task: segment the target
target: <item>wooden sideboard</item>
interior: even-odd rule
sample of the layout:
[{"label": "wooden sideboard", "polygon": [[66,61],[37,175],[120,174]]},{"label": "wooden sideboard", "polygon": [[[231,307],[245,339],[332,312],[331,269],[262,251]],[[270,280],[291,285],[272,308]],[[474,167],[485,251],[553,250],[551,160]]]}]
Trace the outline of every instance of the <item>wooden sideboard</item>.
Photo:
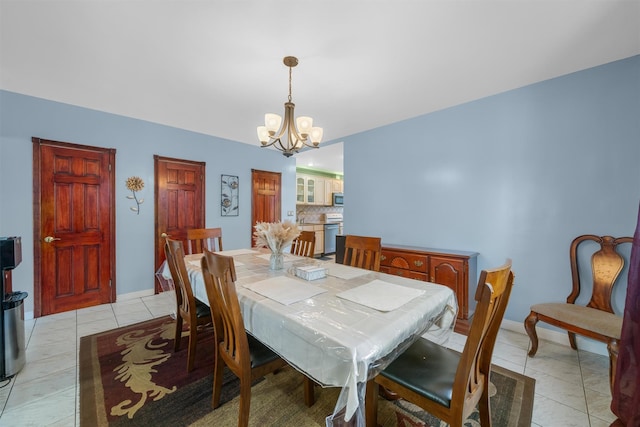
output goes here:
[{"label": "wooden sideboard", "polygon": [[440,284],[450,287],[456,294],[458,302],[458,314],[456,322],[455,331],[467,335],[470,326],[469,299],[470,285],[475,289],[478,252],[447,250],[388,244],[383,244],[381,258],[381,272],[397,275],[419,280]]}]

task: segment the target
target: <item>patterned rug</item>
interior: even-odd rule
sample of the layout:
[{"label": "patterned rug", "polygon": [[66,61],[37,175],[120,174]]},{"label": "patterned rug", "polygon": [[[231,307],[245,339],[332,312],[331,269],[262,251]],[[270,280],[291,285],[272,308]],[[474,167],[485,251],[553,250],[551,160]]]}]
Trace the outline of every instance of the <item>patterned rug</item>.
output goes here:
[{"label": "patterned rug", "polygon": [[[173,338],[175,323],[169,316],[81,338],[80,345],[80,420],[82,426],[198,426],[202,425],[233,426],[237,425],[239,383],[234,375],[226,371],[223,383],[221,406],[215,411],[211,409],[213,350],[213,333],[206,333],[199,339],[195,368],[190,374],[186,373],[187,337],[183,335],[180,352],[173,353]],[[302,375],[293,369],[285,369],[279,373],[255,382],[252,390],[250,426],[324,426],[326,416],[333,412],[339,391],[335,388],[316,388],[316,403],[309,409],[303,404]],[[529,426],[531,422],[535,380],[496,366],[492,374],[492,418],[494,426]],[[440,427],[441,421],[403,400],[392,402],[380,399],[378,418],[380,425],[392,427]],[[479,426],[477,411],[464,424],[470,427]]]}]

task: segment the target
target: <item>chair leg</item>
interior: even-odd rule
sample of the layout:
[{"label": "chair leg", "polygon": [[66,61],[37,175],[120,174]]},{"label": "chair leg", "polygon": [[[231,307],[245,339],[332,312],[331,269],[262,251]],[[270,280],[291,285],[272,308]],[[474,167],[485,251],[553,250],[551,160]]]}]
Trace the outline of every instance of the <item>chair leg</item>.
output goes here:
[{"label": "chair leg", "polygon": [[569,342],[572,349],[577,350],[576,335],[575,333],[568,331],[567,331],[569,339]]},{"label": "chair leg", "polygon": [[246,427],[248,426],[250,410],[251,394],[251,376],[244,376],[240,380],[240,399],[239,408],[238,423],[238,427]]},{"label": "chair leg", "polygon": [[221,395],[221,391],[223,379],[223,374],[225,363],[216,350],[216,356],[214,364],[213,382],[212,403],[212,408],[216,409],[219,405]]},{"label": "chair leg", "polygon": [[197,327],[194,325],[190,325],[189,332],[188,354],[187,371],[190,372],[194,369],[196,350],[197,338]]},{"label": "chair leg", "polygon": [[174,340],[174,352],[175,352],[179,351],[182,334],[183,321],[181,316],[178,313],[176,320],[176,326]]},{"label": "chair leg", "polygon": [[365,397],[365,417],[366,427],[378,427],[377,424],[378,400],[379,386],[373,378],[367,382],[366,386]]},{"label": "chair leg", "polygon": [[619,348],[619,344],[618,340],[612,339],[607,342],[607,347],[609,354],[609,368],[610,390],[613,397],[614,385],[616,373],[617,363]]},{"label": "chair leg", "polygon": [[529,316],[525,319],[524,323],[525,329],[530,339],[531,343],[531,348],[528,354],[531,358],[536,354],[538,347],[538,338],[537,333],[535,327],[538,321],[538,314],[532,311]]},{"label": "chair leg", "polygon": [[309,407],[313,406],[315,402],[315,386],[314,381],[305,375],[303,378],[304,400],[306,406]]}]

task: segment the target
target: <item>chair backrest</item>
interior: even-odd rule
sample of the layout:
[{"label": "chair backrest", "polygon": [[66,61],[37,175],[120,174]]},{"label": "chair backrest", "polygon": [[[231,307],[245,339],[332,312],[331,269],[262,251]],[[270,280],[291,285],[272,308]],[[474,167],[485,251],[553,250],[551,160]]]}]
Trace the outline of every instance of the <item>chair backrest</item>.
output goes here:
[{"label": "chair backrest", "polygon": [[302,231],[298,237],[292,242],[291,249],[291,254],[302,256],[310,257],[314,257],[315,241],[315,231]]},{"label": "chair backrest", "polygon": [[165,244],[165,255],[175,287],[178,311],[177,314],[183,317],[187,317],[195,322],[196,314],[195,306],[196,305],[184,259],[185,255],[182,241],[174,240],[167,238]]},{"label": "chair backrest", "polygon": [[345,241],[345,245],[344,264],[374,271],[380,271],[381,242],[381,238],[377,237],[367,237],[363,236],[347,235]]},{"label": "chair backrest", "polygon": [[240,308],[235,286],[236,275],[234,262],[232,257],[221,255],[205,250],[201,263],[205,286],[215,327],[216,341],[218,343],[219,353],[229,368],[238,375],[239,370],[251,369],[251,362],[248,341]]},{"label": "chair backrest", "polygon": [[610,236],[582,235],[574,239],[570,247],[570,255],[572,278],[572,292],[567,298],[567,303],[575,303],[581,291],[581,285],[582,281],[580,275],[578,248],[582,242],[589,241],[597,242],[601,248],[591,256],[591,270],[593,287],[591,298],[586,306],[613,313],[611,302],[612,290],[620,273],[624,266],[625,262],[624,258],[617,252],[617,246],[622,243],[633,243],[633,237],[624,237],[614,238]]},{"label": "chair backrest", "polygon": [[511,292],[514,277],[511,271],[511,260],[508,259],[503,266],[490,270],[485,270],[481,272],[475,298],[477,303],[468,337],[465,344],[456,373],[452,394],[452,407],[455,399],[457,405],[463,405],[468,408],[473,409],[481,397],[482,389],[488,385],[492,354],[497,336]]},{"label": "chair backrest", "polygon": [[222,242],[222,228],[205,228],[203,229],[188,229],[186,236],[188,247],[188,253],[191,254],[203,253],[205,248],[211,251],[223,251]]}]

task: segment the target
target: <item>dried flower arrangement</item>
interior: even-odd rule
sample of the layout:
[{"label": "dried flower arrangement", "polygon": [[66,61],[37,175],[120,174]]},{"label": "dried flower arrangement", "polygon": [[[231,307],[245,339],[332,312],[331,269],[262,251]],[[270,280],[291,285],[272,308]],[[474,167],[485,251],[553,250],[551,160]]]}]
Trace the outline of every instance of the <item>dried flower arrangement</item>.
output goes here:
[{"label": "dried flower arrangement", "polygon": [[135,193],[141,191],[144,187],[144,182],[141,178],[136,176],[133,176],[126,179],[126,187],[131,191],[133,195],[126,196],[129,199],[133,199],[136,203],[137,207],[130,207],[131,210],[135,212],[139,215],[139,207],[144,201],[144,199],[138,199]]},{"label": "dried flower arrangement", "polygon": [[266,222],[257,222],[255,226],[254,225],[255,230],[253,234],[256,240],[256,247],[267,247],[274,253],[282,253],[283,249],[291,244],[296,237],[300,234],[300,230],[296,224],[290,221],[283,222],[270,223]]}]

